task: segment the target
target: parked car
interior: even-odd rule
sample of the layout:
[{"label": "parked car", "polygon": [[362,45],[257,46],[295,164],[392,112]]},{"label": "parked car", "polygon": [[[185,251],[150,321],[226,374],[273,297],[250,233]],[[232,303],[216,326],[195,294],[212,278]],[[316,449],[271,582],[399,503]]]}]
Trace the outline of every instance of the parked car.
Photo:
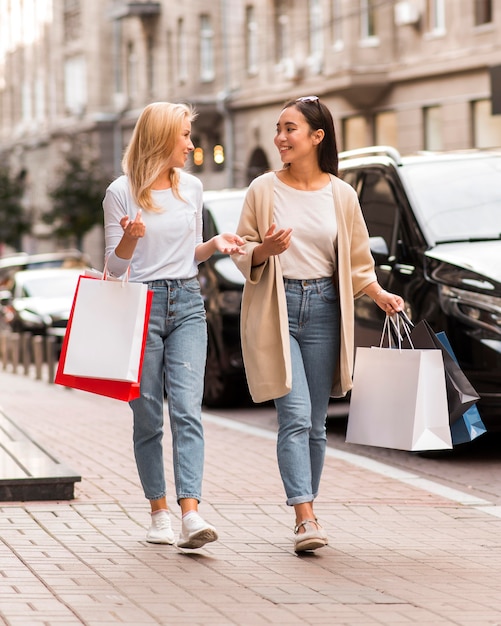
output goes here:
[{"label": "parked car", "polygon": [[[379,281],[383,287],[404,297],[409,317],[415,322],[425,318],[435,331],[445,331],[461,367],[481,397],[477,406],[488,429],[501,430],[501,150],[424,153],[403,157],[394,148],[375,146],[365,149],[340,153],[340,176],[354,187],[357,192],[369,232]],[[384,314],[368,297],[356,300],[356,345],[361,346],[378,345]]]},{"label": "parked car", "polygon": [[[425,318],[435,331],[445,331],[463,370],[481,397],[477,407],[488,430],[501,430],[501,150],[433,153],[426,152],[404,157],[391,147],[373,147],[340,153],[340,176],[354,187],[357,192],[368,228],[379,281],[383,287],[404,297],[408,316],[415,322]],[[209,329],[209,353],[206,384],[207,402],[213,405],[229,404],[242,397],[243,366],[240,349],[239,316],[243,279],[229,258],[215,256],[201,267],[201,280],[206,304]],[[245,190],[228,195],[224,191],[207,194],[205,213],[205,236],[209,237],[223,230],[235,230]],[[355,342],[357,346],[378,345],[385,315],[367,296],[355,302]]]},{"label": "parked car", "polygon": [[33,334],[55,336],[58,344],[62,341],[66,328],[77,283],[79,276],[85,272],[85,268],[52,268],[19,271],[15,273],[11,290],[3,293],[2,302],[3,314],[6,325],[14,332],[29,332]]},{"label": "parked car", "polygon": [[16,272],[23,270],[34,269],[40,269],[54,267],[85,267],[89,265],[90,261],[87,255],[76,249],[70,249],[61,251],[48,253],[31,254],[25,253],[17,253],[5,256],[0,258],[0,290],[10,289],[10,284]]},{"label": "parked car", "polygon": [[[208,346],[204,393],[204,405],[212,407],[230,406],[248,400],[249,396],[243,366],[240,341],[240,308],[244,278],[231,259],[226,255],[217,253],[199,266],[199,277],[206,310],[208,333]],[[208,240],[216,234],[224,232],[235,232],[244,200],[246,189],[234,189],[204,192],[204,240]]]}]

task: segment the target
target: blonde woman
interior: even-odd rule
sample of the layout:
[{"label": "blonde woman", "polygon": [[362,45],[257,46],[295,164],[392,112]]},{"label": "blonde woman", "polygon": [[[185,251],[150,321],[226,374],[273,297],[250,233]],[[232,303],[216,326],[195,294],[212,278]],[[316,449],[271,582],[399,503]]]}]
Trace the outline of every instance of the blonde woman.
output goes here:
[{"label": "blonde woman", "polygon": [[206,242],[202,241],[202,184],[198,179],[182,170],[192,149],[191,128],[195,113],[188,105],[161,102],[148,105],[140,115],[122,161],[123,173],[108,188],[103,202],[107,269],[113,276],[121,276],[130,270],[129,281],[145,282],[154,293],[142,374],[140,398],[131,402],[134,425],[133,437],[135,458],[145,497],[150,501],[151,523],[145,540],[152,543],[175,544],[167,502],[162,440],[164,420],[164,389],[167,396],[172,438],[176,496],[182,512],[182,527],[176,546],[187,549],[199,548],[217,539],[217,531],[197,513],[200,500],[204,458],[204,444],[201,410],[207,339],[205,313],[197,275],[197,265],[211,256],[216,250],[228,254],[240,254],[243,241],[236,235],[227,233],[217,236]]},{"label": "blonde woman", "polygon": [[354,344],[354,298],[367,293],[388,315],[402,310],[404,302],[400,296],[386,292],[378,283],[370,250],[368,233],[354,189],[338,178],[338,154],[333,119],[328,107],[315,96],[307,96],[286,102],[278,117],[274,141],[284,167],[256,178],[249,187],[237,232],[246,242],[247,256],[233,256],[246,279],[243,296],[241,322],[243,358],[250,391],[256,403],[274,399],[278,420],[277,456],[287,502],[295,511],[294,546],[296,552],[315,550],[328,544],[328,537],[314,513],[314,501],[318,495],[326,445],[326,416],[330,396],[344,396],[351,387]]}]

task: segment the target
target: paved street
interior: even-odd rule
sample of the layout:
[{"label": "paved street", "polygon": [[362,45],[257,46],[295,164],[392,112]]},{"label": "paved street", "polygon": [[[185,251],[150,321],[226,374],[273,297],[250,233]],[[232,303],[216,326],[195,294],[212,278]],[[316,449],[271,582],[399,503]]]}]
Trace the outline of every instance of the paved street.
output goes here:
[{"label": "paved street", "polygon": [[[450,490],[415,475],[343,451],[329,450],[316,510],[329,535],[331,545],[311,555],[297,557],[292,550],[292,512],[286,507],[277,468],[273,433],[214,415],[205,414],[206,464],[202,514],[219,529],[220,540],[203,549],[184,554],[174,547],[147,544],[144,539],[149,520],[148,507],[139,487],[131,444],[131,415],[127,404],[0,371],[0,410],[83,477],[71,502],[0,502],[0,623],[12,626],[51,626],[172,625],[209,626],[278,624],[283,625],[468,625],[477,626],[501,624],[501,508],[463,492]],[[166,432],[166,465],[171,486],[170,435]],[[171,497],[175,529],[180,530],[179,510]]]}]

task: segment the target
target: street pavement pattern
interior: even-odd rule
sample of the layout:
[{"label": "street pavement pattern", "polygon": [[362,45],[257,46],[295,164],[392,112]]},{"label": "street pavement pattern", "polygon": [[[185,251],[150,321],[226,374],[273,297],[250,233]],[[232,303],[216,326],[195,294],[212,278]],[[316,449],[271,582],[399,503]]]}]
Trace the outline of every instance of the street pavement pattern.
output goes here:
[{"label": "street pavement pattern", "polygon": [[[56,386],[36,378],[6,371],[0,372],[0,409],[61,460],[83,477],[75,486],[75,500],[52,502],[0,502],[0,624],[11,626],[138,626],[161,625],[191,626],[328,625],[446,625],[482,626],[501,624],[501,520],[498,509],[476,498],[447,497],[430,482],[411,479],[333,452],[327,455],[320,496],[316,505],[317,515],[329,534],[330,545],[315,553],[297,556],[292,549],[292,510],[286,506],[276,463],[274,436],[268,432],[205,414],[206,456],[202,515],[219,530],[220,540],[200,550],[182,552],[175,547],[147,544],[144,537],[149,523],[148,505],[142,496],[133,456],[131,411],[126,403]],[[180,530],[180,513],[172,495],[171,445],[169,428],[165,432],[165,459],[175,531]]]}]

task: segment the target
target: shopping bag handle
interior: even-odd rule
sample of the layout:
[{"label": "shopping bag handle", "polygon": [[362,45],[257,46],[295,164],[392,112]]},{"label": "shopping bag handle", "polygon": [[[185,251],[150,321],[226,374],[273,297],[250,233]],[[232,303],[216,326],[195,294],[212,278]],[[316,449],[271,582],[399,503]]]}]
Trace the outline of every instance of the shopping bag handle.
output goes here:
[{"label": "shopping bag handle", "polygon": [[129,282],[130,272],[130,265],[128,266],[127,271],[126,271],[121,279],[108,276],[108,269],[107,271],[108,259],[110,257],[106,257],[102,274],[101,279],[101,280],[105,281],[109,280],[120,281],[122,282],[122,286]]},{"label": "shopping bag handle", "polygon": [[[391,349],[394,347],[401,350],[402,348],[403,332],[413,350],[414,346],[411,339],[410,332],[414,326],[405,313],[400,312],[396,315],[386,315],[380,342],[380,348],[384,347],[383,346],[385,335],[388,335],[388,348]],[[393,339],[394,346],[392,344],[392,337]]]},{"label": "shopping bag handle", "polygon": [[[391,321],[393,329],[398,338],[400,344],[406,337],[411,349],[415,349],[411,337],[411,332],[415,325],[411,321],[404,311],[399,311],[394,317],[396,318],[396,322],[392,316]],[[403,333],[399,330],[402,329]]]},{"label": "shopping bag handle", "polygon": [[[388,349],[392,349],[397,347],[401,350],[401,337],[399,327],[399,319],[397,318],[396,322],[392,319],[390,315],[386,315],[383,326],[379,347],[383,349],[384,345],[385,338],[387,335],[388,343]],[[393,324],[396,329],[396,335],[398,339],[395,341],[391,331],[391,324]]]},{"label": "shopping bag handle", "polygon": [[414,328],[415,325],[413,323],[404,311],[398,311],[397,314],[402,320],[405,325],[410,329]]}]

